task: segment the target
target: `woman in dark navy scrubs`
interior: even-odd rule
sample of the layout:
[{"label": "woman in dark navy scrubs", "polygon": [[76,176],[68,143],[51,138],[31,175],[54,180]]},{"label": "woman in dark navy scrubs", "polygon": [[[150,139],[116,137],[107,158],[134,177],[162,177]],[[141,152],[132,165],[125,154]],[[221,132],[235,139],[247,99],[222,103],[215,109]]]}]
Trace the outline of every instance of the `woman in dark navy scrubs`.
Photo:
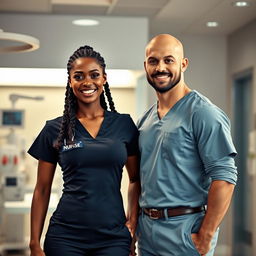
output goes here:
[{"label": "woman in dark navy scrubs", "polygon": [[[130,248],[137,222],[138,210],[138,199],[140,190],[138,168],[138,148],[137,144],[138,132],[130,116],[126,114],[120,114],[116,112],[107,81],[104,59],[89,46],[79,47],[70,58],[67,65],[68,75],[64,112],[63,116],[46,122],[44,127],[27,153],[39,160],[38,165],[38,176],[32,202],[31,215],[31,236],[30,247],[32,256],[126,256],[134,253]],[[63,193],[56,210],[51,218],[44,244],[44,251],[40,245],[40,239],[48,206],[52,182],[57,163],[62,167],[64,184]],[[126,166],[130,180],[128,192],[128,207],[127,216],[125,216],[120,188],[123,166]],[[111,112],[107,110],[104,93],[107,97]]]}]

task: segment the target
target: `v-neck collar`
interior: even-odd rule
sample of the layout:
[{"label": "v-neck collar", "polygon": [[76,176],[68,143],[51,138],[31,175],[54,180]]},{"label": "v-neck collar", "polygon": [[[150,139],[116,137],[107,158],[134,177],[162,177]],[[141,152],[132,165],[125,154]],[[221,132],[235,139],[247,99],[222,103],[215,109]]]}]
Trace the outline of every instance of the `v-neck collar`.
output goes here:
[{"label": "v-neck collar", "polygon": [[98,132],[96,136],[94,137],[93,137],[83,124],[80,122],[78,118],[76,118],[77,129],[83,134],[86,133],[91,139],[96,140],[101,136],[104,134],[105,128],[109,120],[109,112],[110,111],[104,110],[104,115],[103,120],[101,124]]},{"label": "v-neck collar", "polygon": [[187,99],[190,95],[194,94],[195,90],[192,90],[189,92],[180,99],[174,104],[172,108],[170,108],[164,116],[160,119],[158,113],[158,100],[155,105],[155,110],[156,116],[158,121],[161,122],[165,120],[169,115],[183,103],[183,101]]}]

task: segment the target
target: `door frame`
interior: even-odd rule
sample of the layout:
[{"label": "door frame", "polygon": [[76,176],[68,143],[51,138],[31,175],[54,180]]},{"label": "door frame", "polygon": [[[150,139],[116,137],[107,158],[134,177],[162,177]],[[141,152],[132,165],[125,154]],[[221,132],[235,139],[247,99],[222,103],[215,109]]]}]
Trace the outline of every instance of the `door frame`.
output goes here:
[{"label": "door frame", "polygon": [[[255,102],[254,97],[255,99],[254,92],[255,90],[253,81],[254,77],[253,76],[254,72],[253,68],[249,68],[245,70],[237,73],[232,76],[232,114],[233,112],[232,119],[233,127],[235,127],[235,113],[234,109],[235,105],[234,99],[235,101],[235,87],[238,82],[238,80],[247,79],[251,79],[251,86],[250,90],[251,94],[250,105],[251,112],[248,114],[251,115],[248,131],[256,130],[256,116],[254,112],[255,106],[254,107]],[[252,244],[251,249],[252,247],[252,255],[256,255],[256,222],[255,218],[252,217]],[[254,203],[253,196],[256,195],[256,177],[249,177],[253,179],[252,184],[252,196],[250,202],[252,206],[252,216],[255,216],[256,212],[256,203]],[[231,244],[232,246],[231,255],[233,255],[234,245],[235,240],[234,233],[235,232],[234,225],[235,218],[234,213],[236,210],[232,204],[232,214],[231,219],[232,227]],[[244,160],[247,161],[248,157],[249,156]]]}]

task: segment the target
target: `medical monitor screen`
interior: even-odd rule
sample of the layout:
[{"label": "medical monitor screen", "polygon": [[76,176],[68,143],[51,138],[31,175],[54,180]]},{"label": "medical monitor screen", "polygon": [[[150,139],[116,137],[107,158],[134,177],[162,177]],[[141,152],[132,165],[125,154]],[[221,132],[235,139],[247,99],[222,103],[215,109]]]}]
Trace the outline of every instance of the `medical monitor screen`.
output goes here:
[{"label": "medical monitor screen", "polygon": [[10,186],[17,186],[17,178],[15,177],[7,177],[5,183],[5,185],[9,187]]},{"label": "medical monitor screen", "polygon": [[24,110],[10,109],[1,109],[0,112],[0,126],[3,127],[23,127],[24,123]]}]

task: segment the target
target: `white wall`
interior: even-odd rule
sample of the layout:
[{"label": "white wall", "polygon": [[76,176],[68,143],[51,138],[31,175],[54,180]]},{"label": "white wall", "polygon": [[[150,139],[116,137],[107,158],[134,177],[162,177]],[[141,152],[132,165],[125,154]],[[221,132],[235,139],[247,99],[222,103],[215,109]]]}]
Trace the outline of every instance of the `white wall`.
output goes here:
[{"label": "white wall", "polygon": [[[131,69],[143,69],[143,61],[144,47],[148,38],[148,20],[145,18],[138,18],[112,17],[100,16],[96,17],[63,15],[15,14],[7,14],[1,13],[0,19],[1,29],[7,32],[22,33],[37,37],[40,41],[40,48],[34,52],[5,54],[0,55],[0,67],[32,67],[55,68],[66,67],[67,60],[76,49],[81,46],[86,44],[90,45],[100,52],[105,59],[108,68]],[[92,18],[100,21],[99,26],[84,27],[72,25],[73,19]]]},{"label": "white wall", "polygon": [[[228,74],[229,88],[233,87],[232,86],[232,78],[236,75],[245,71],[252,68],[253,76],[253,85],[254,99],[256,99],[256,78],[255,80],[256,74],[256,19],[253,22],[235,32],[228,37]],[[254,102],[254,113],[256,113],[256,105]]]},{"label": "white wall", "polygon": [[226,93],[227,83],[226,79],[227,65],[227,52],[226,37],[222,36],[180,36],[179,38],[183,43],[184,47],[185,55],[189,60],[189,65],[187,70],[185,73],[185,80],[190,87],[197,90],[206,96],[215,104],[221,108],[225,111],[227,110],[226,98],[227,92]]}]

